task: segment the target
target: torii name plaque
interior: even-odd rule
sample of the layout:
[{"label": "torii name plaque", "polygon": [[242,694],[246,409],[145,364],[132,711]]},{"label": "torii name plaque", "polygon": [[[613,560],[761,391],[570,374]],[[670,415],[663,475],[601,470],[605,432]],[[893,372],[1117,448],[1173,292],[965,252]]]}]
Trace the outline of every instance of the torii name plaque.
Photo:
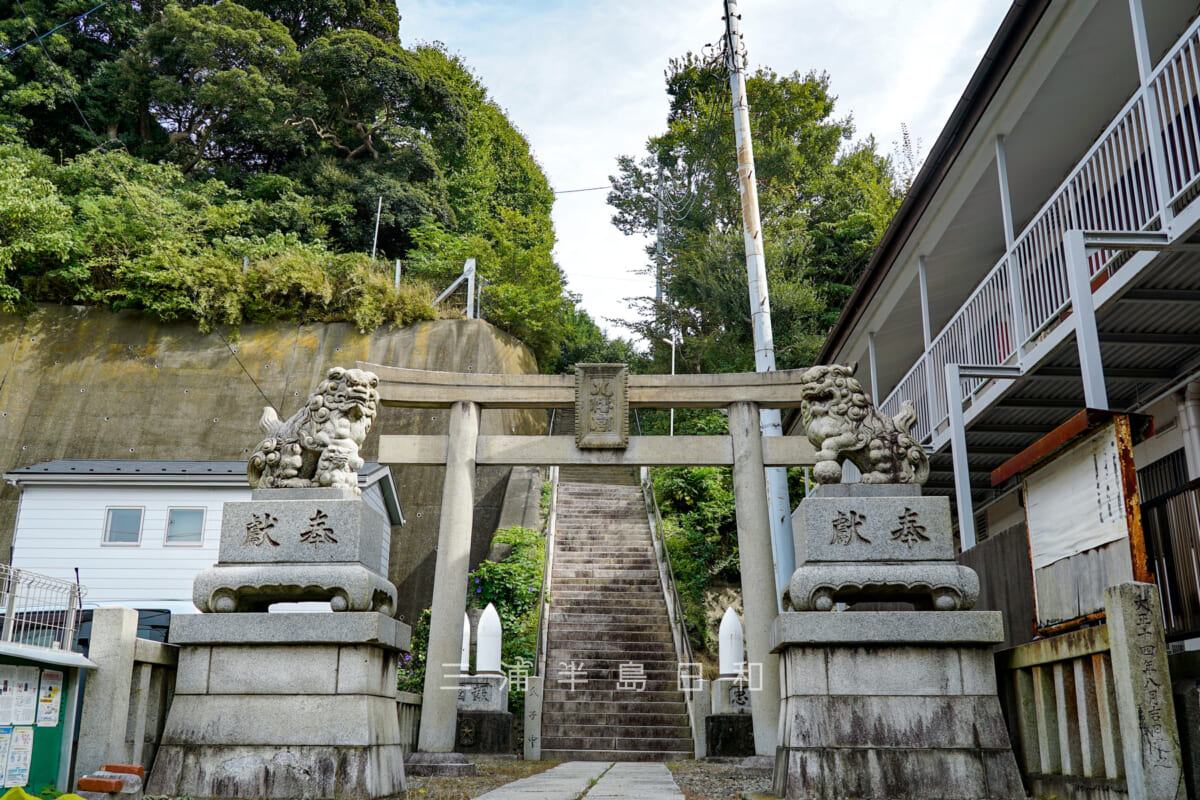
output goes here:
[{"label": "torii name plaque", "polygon": [[576,369],[575,408],[575,443],[579,449],[626,449],[629,443],[629,410],[628,367],[624,364],[577,364]]}]

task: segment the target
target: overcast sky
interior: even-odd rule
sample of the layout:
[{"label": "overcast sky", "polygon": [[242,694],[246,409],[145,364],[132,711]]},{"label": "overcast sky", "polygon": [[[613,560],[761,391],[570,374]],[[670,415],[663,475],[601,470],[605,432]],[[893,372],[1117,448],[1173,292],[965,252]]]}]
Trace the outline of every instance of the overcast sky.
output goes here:
[{"label": "overcast sky", "polygon": [[[720,0],[398,0],[403,42],[441,41],[476,71],[494,99],[527,138],[556,191],[605,186],[620,154],[642,155],[647,138],[664,131],[667,109],[663,73],[669,59],[718,40],[723,28]],[[751,67],[768,66],[780,73],[827,71],[837,100],[836,116],[852,115],[859,139],[874,134],[883,154],[894,153],[901,138],[901,123],[907,125],[923,156],[934,142],[1010,4],[1006,0],[744,0],[739,4]],[[631,317],[624,297],[653,295],[653,280],[636,272],[648,266],[644,239],[624,236],[613,227],[605,190],[558,195],[553,215],[558,242],[555,255],[587,312],[614,336],[628,333],[608,319]]]}]

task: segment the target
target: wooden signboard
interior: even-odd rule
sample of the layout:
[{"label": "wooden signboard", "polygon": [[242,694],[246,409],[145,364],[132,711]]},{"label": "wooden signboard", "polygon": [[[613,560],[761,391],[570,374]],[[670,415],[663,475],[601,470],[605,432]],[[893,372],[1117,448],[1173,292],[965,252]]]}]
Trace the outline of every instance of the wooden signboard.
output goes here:
[{"label": "wooden signboard", "polygon": [[1130,416],[1087,410],[1001,469],[1020,475],[1033,574],[1035,626],[1041,636],[1075,627],[1104,613],[1104,589],[1118,583],[1152,578],[1147,571],[1132,449],[1134,444]]}]

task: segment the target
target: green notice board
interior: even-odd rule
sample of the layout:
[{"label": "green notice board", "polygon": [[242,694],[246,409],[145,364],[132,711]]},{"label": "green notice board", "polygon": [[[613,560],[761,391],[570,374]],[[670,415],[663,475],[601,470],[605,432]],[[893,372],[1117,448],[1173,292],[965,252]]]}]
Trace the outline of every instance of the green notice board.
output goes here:
[{"label": "green notice board", "polygon": [[0,777],[0,793],[12,786],[20,786],[35,796],[47,785],[53,785],[61,791],[68,787],[57,787],[63,744],[65,715],[72,712],[65,707],[64,696],[66,690],[69,668],[8,656],[0,656]]}]

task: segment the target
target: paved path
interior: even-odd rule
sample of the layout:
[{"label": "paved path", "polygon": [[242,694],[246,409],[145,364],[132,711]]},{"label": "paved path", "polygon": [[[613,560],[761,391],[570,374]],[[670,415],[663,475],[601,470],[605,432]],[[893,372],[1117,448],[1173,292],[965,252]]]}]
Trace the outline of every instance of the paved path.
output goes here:
[{"label": "paved path", "polygon": [[539,774],[516,781],[482,795],[478,800],[576,800],[583,798],[590,800],[683,800],[683,795],[679,790],[666,766],[660,763],[606,762],[576,762],[565,763]]}]

